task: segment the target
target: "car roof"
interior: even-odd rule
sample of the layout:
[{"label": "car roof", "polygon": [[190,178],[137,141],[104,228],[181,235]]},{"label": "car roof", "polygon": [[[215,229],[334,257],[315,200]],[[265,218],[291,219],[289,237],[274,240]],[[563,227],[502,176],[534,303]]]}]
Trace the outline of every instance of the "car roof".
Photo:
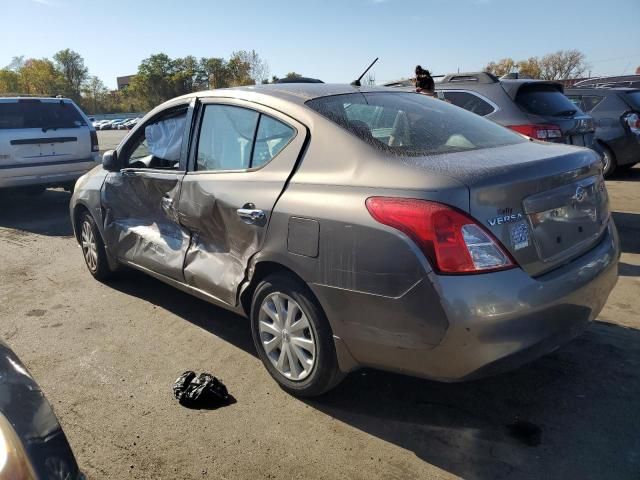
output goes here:
[{"label": "car roof", "polygon": [[308,101],[317,98],[336,95],[355,93],[387,92],[398,93],[398,90],[393,88],[372,86],[364,86],[358,87],[347,84],[294,83],[285,83],[283,84],[277,84],[259,85],[202,91],[186,95],[180,98],[196,97],[196,98],[237,96],[233,94],[240,94],[239,97],[271,97],[302,105]]},{"label": "car roof", "polygon": [[587,93],[604,95],[608,92],[622,92],[624,93],[629,92],[640,91],[640,89],[631,87],[618,87],[612,88],[590,87],[573,87],[565,89],[565,92],[580,93]]},{"label": "car roof", "polygon": [[71,99],[64,97],[39,96],[27,96],[20,96],[6,97],[0,96],[0,102],[10,103],[27,100],[34,101],[46,101],[52,103],[62,101],[66,103],[72,103]]}]

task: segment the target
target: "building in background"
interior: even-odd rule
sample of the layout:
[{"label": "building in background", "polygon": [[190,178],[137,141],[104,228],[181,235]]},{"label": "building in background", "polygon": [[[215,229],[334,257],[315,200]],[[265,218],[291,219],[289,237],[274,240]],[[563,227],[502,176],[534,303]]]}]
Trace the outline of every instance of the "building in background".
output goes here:
[{"label": "building in background", "polygon": [[135,75],[125,75],[127,76],[123,76],[117,77],[117,86],[118,90],[121,90],[127,87],[128,87],[132,80]]}]

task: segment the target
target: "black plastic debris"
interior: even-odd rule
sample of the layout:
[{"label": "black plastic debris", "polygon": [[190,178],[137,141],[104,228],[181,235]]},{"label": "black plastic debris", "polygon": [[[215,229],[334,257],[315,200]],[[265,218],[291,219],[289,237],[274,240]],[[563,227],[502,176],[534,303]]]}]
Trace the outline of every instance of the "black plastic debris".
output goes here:
[{"label": "black plastic debris", "polygon": [[229,395],[226,387],[220,380],[208,373],[201,373],[198,377],[194,371],[185,371],[175,382],[173,388],[174,395],[181,405],[190,408],[216,408],[233,403],[233,397]]}]

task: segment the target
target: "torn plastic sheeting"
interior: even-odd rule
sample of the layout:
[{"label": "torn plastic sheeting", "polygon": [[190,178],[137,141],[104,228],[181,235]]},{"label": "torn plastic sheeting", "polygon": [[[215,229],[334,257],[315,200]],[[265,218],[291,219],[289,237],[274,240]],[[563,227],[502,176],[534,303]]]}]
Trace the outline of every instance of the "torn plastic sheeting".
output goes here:
[{"label": "torn plastic sheeting", "polygon": [[179,162],[181,152],[182,142],[186,119],[186,115],[174,117],[149,125],[145,129],[145,135],[149,152],[154,156],[169,161]]},{"label": "torn plastic sheeting", "polygon": [[233,397],[229,395],[226,387],[220,380],[208,373],[201,373],[198,377],[194,371],[185,371],[175,382],[173,388],[174,395],[181,405],[191,408],[216,408],[233,403]]}]

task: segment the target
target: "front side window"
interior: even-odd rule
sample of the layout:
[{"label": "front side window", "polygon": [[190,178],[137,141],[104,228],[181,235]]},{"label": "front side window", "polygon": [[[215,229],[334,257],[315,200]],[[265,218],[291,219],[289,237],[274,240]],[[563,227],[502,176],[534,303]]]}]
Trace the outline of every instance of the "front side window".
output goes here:
[{"label": "front side window", "polygon": [[295,135],[295,129],[271,117],[246,108],[224,105],[207,105],[204,110],[197,149],[197,159],[196,170],[204,171],[244,170],[263,166],[284,149]]},{"label": "front side window", "polygon": [[448,101],[457,106],[481,116],[487,115],[495,111],[494,107],[490,104],[476,95],[467,92],[449,91],[443,91],[444,98]]},{"label": "front side window", "polygon": [[129,154],[125,154],[125,160],[128,168],[179,169],[182,145],[186,125],[187,109],[183,108],[168,113],[146,124],[126,149]]},{"label": "front side window", "polygon": [[328,118],[377,149],[400,155],[415,156],[480,149],[519,143],[526,141],[519,135],[486,119],[437,99],[414,93],[397,92],[399,93],[376,92],[338,95],[318,98],[309,101],[305,104],[322,115]]}]

